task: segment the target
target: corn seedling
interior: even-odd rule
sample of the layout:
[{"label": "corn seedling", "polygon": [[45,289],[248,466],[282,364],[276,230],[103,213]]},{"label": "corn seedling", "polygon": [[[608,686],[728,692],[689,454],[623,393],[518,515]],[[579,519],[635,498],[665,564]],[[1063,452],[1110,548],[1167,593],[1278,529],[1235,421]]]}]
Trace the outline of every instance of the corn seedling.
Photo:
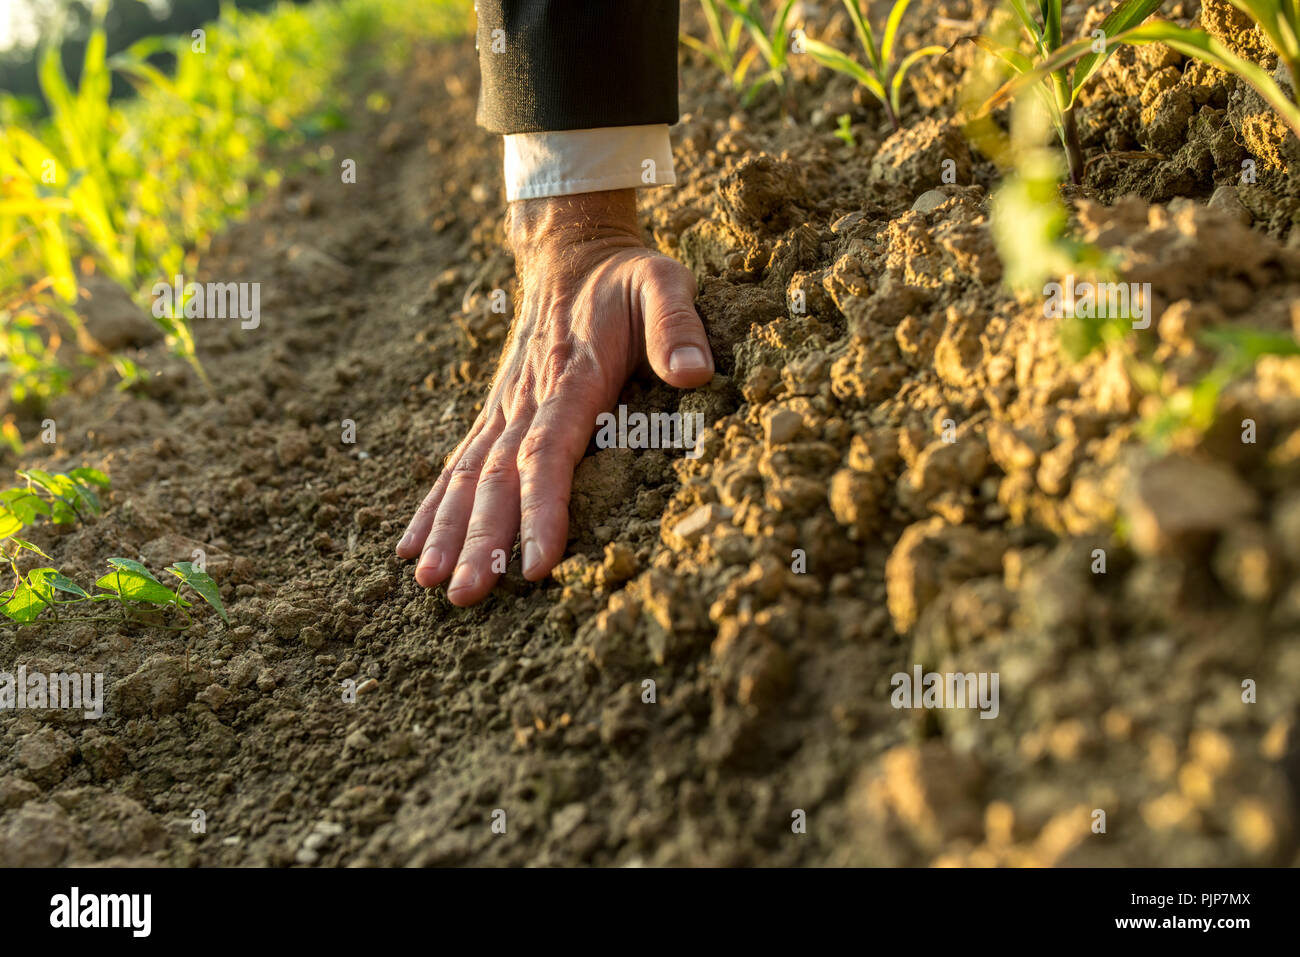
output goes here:
[{"label": "corn seedling", "polygon": [[[1041,25],[1030,16],[1023,0],[1008,0],[1033,42],[1039,58],[1035,61],[1014,49],[982,38],[978,42],[996,54],[1017,73],[984,105],[987,111],[1030,89],[1040,89],[1045,82],[1050,85],[1054,107],[1058,115],[1057,128],[1069,160],[1071,180],[1080,184],[1084,167],[1073,110],[1081,88],[1116,46],[1161,43],[1188,57],[1199,59],[1234,75],[1255,89],[1295,133],[1300,137],[1300,105],[1283,91],[1266,70],[1237,54],[1203,31],[1179,27],[1165,21],[1146,22],[1161,0],[1123,0],[1090,37],[1061,46],[1060,37],[1059,0],[1045,0],[1041,5],[1044,15]],[[1295,81],[1300,61],[1300,7],[1292,0],[1232,0],[1233,4],[1255,19]]]},{"label": "corn seedling", "polygon": [[706,43],[685,33],[679,37],[682,44],[702,54],[722,72],[734,91],[743,91],[746,76],[759,50],[751,46],[744,54],[740,51],[744,27],[740,20],[733,18],[728,28],[723,28],[717,0],[701,0],[701,5],[709,30],[710,42]]},{"label": "corn seedling", "polygon": [[879,44],[858,0],[843,0],[866,58],[865,65],[829,45],[809,38],[803,38],[803,50],[819,63],[836,71],[853,77],[867,89],[883,106],[893,129],[898,130],[902,85],[909,70],[924,57],[944,54],[947,48],[936,45],[921,47],[896,61],[899,26],[911,0],[896,0],[888,16]]},{"label": "corn seedling", "polygon": [[[723,0],[721,5],[715,0],[700,0],[711,39],[707,44],[684,33],[680,39],[683,44],[703,54],[722,71],[734,91],[742,95],[742,104],[750,105],[762,89],[770,83],[784,89],[789,49],[789,32],[787,28],[794,0],[784,0],[769,23],[764,25],[759,0]],[[766,68],[751,82],[748,75],[759,60]],[[742,39],[747,32],[750,40],[749,48],[741,53]],[[730,22],[724,29],[722,21],[722,8],[727,10]]]},{"label": "corn seedling", "polygon": [[983,107],[986,112],[1031,89],[1049,108],[1058,137],[1066,154],[1071,182],[1078,184],[1082,182],[1085,165],[1080,142],[1075,109],[1079,95],[1087,81],[1101,66],[1114,47],[1122,43],[1127,32],[1150,17],[1164,0],[1122,0],[1091,36],[1068,44],[1063,42],[1061,10],[1062,0],[1039,0],[1037,17],[1031,14],[1026,0],[1006,0],[1032,47],[1032,55],[1025,54],[1016,45],[989,35],[972,38],[983,48],[993,54],[1015,74]]}]

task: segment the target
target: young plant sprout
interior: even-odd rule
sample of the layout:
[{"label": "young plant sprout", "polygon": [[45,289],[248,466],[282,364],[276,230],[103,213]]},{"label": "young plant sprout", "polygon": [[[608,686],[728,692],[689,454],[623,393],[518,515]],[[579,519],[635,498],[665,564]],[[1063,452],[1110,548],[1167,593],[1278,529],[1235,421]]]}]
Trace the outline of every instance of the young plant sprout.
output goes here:
[{"label": "young plant sprout", "polygon": [[866,57],[865,65],[822,42],[807,38],[802,40],[803,50],[819,63],[836,71],[853,77],[867,89],[883,106],[894,131],[900,128],[899,116],[902,85],[908,71],[923,57],[944,54],[947,48],[937,45],[920,47],[896,63],[898,29],[911,0],[897,0],[889,13],[879,45],[861,6],[861,0],[843,0]]},{"label": "young plant sprout", "polygon": [[1091,36],[1068,44],[1062,44],[1062,0],[1039,0],[1037,16],[1031,14],[1026,0],[1006,0],[1034,49],[1028,56],[1014,45],[987,35],[974,38],[975,42],[1006,64],[1016,74],[984,104],[984,112],[992,110],[1024,92],[1032,91],[1043,99],[1051,114],[1053,123],[1066,155],[1071,183],[1082,183],[1085,165],[1079,136],[1075,109],[1078,97],[1086,82],[1102,64],[1114,46],[1121,42],[1125,32],[1146,20],[1164,0],[1122,0]]},{"label": "young plant sprout", "polygon": [[[1161,0],[1123,0],[1092,36],[1064,46],[1060,44],[1060,0],[1042,0],[1043,22],[1041,26],[1029,15],[1023,0],[1008,0],[1036,47],[1039,59],[1034,61],[1018,51],[984,38],[978,40],[1017,72],[984,106],[988,111],[1030,89],[1041,90],[1045,81],[1050,84],[1058,132],[1066,151],[1072,183],[1082,182],[1084,165],[1073,108],[1084,83],[1099,68],[1111,50],[1120,45],[1164,44],[1186,56],[1199,59],[1234,75],[1255,89],[1295,134],[1300,137],[1300,108],[1262,67],[1230,51],[1224,44],[1200,30],[1183,28],[1164,21],[1146,22]],[[1300,5],[1293,0],[1232,0],[1234,5],[1253,18],[1270,41],[1295,82],[1300,64]]]},{"label": "young plant sprout", "polygon": [[[722,71],[735,91],[742,92],[742,103],[750,105],[760,90],[770,83],[783,90],[789,50],[789,34],[787,27],[794,0],[784,0],[770,23],[764,26],[758,0],[722,0],[731,17],[730,25],[724,31],[718,0],[700,0],[710,34],[711,45],[685,34],[680,37],[682,43],[702,53]],[[751,84],[748,79],[751,67],[760,56],[767,68]],[[749,33],[752,44],[744,54],[740,53],[742,34]]]},{"label": "young plant sprout", "polygon": [[851,118],[850,114],[841,114],[837,119],[837,129],[833,135],[842,140],[848,147],[852,148],[857,144],[852,129]]},{"label": "young plant sprout", "polygon": [[[165,586],[137,561],[119,557],[107,559],[111,571],[94,582],[103,591],[92,594],[53,567],[35,568],[23,574],[16,561],[23,550],[30,551],[49,561],[50,557],[38,547],[20,539],[9,537],[2,546],[15,579],[14,587],[1,595],[0,613],[19,625],[85,621],[131,621],[133,612],[151,609],[175,609],[185,617],[184,625],[167,627],[182,630],[193,621],[186,609],[193,605],[176,590]],[[187,562],[180,562],[166,569],[217,611],[223,622],[230,623],[214,579]],[[116,603],[119,615],[67,617],[63,612],[70,606],[86,606],[105,602]],[[39,617],[49,611],[47,620]]]},{"label": "young plant sprout", "polygon": [[[14,577],[13,588],[0,593],[0,613],[18,625],[74,621],[129,620],[133,610],[174,608],[185,617],[184,629],[192,620],[186,610],[192,603],[154,577],[140,562],[124,558],[109,558],[110,571],[94,583],[103,591],[92,594],[51,565],[22,572],[17,562],[24,550],[52,562],[52,558],[36,545],[17,537],[17,533],[43,516],[55,524],[70,524],[87,514],[96,515],[103,510],[96,490],[109,488],[111,482],[101,471],[82,467],[65,474],[32,469],[17,473],[28,485],[0,492],[0,550]],[[191,562],[177,562],[166,570],[216,610],[224,622],[229,622],[215,581]],[[120,616],[65,617],[63,610],[70,606],[83,606],[112,601],[119,606]]]},{"label": "young plant sprout", "polygon": [[45,517],[55,524],[69,524],[84,517],[83,512],[93,515],[99,514],[102,509],[97,490],[109,488],[109,479],[100,471],[90,468],[77,468],[68,473],[49,473],[39,469],[19,470],[16,474],[27,482],[24,487],[13,488],[0,492],[0,540],[6,539],[33,524],[38,517]]}]

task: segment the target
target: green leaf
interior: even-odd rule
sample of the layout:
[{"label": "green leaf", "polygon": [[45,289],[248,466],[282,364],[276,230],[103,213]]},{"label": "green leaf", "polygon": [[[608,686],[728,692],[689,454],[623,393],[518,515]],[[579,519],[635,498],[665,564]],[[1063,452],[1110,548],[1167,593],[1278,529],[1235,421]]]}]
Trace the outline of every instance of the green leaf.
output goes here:
[{"label": "green leaf", "polygon": [[906,75],[913,65],[921,59],[928,56],[943,55],[948,48],[938,45],[920,47],[905,57],[899,65],[891,80],[890,87],[890,99],[895,115],[901,113],[901,89]]},{"label": "green leaf", "polygon": [[[86,501],[85,490],[68,476],[58,473],[53,474],[37,469],[17,471],[18,475],[50,493],[56,499],[51,505],[51,520],[57,524],[67,524],[76,520],[76,504]],[[99,511],[97,499],[93,499],[91,507],[94,512]]]},{"label": "green leaf", "polygon": [[78,502],[86,506],[88,510],[94,514],[99,514],[102,510],[102,506],[99,498],[94,489],[87,485],[77,484],[73,486],[73,494]]},{"label": "green leaf", "polygon": [[17,584],[10,597],[3,606],[0,606],[0,612],[12,620],[22,623],[34,621],[47,606],[26,582],[22,581]]},{"label": "green leaf", "polygon": [[39,516],[48,516],[51,512],[49,504],[37,494],[25,488],[14,488],[0,492],[0,506],[8,510],[24,525],[29,525]]},{"label": "green leaf", "polygon": [[55,568],[47,567],[34,569],[26,575],[28,584],[36,594],[48,604],[52,604],[55,600],[55,591],[60,591],[76,595],[82,599],[89,598],[88,593],[74,582],[67,578]]},{"label": "green leaf", "polygon": [[864,16],[858,0],[843,0],[860,42],[876,74],[883,74],[885,69],[869,23]]},{"label": "green leaf", "polygon": [[108,564],[114,568],[133,572],[144,577],[154,581],[158,581],[140,561],[119,557],[113,557],[108,559]]},{"label": "green leaf", "polygon": [[90,597],[88,593],[77,583],[69,579],[61,573],[57,572],[48,579],[50,585],[56,590],[75,595],[81,598],[85,599]]},{"label": "green leaf", "polygon": [[110,488],[111,482],[105,473],[96,469],[87,467],[78,467],[68,472],[69,476],[82,482],[106,489]]},{"label": "green leaf", "polygon": [[882,102],[886,100],[886,92],[880,80],[859,63],[827,44],[809,38],[804,40],[805,52],[817,62],[834,70],[854,77]]},{"label": "green leaf", "polygon": [[11,539],[19,548],[31,551],[49,560],[53,560],[43,550],[31,543],[15,537]]},{"label": "green leaf", "polygon": [[905,14],[911,0],[896,0],[888,16],[882,39],[880,49],[882,62],[887,68],[893,61],[893,51],[897,34],[902,18]]},{"label": "green leaf", "polygon": [[96,586],[112,591],[125,600],[136,601],[159,605],[174,604],[189,606],[189,602],[178,596],[176,592],[161,583],[138,561],[122,558],[110,558],[107,563],[116,570],[96,580]]},{"label": "green leaf", "polygon": [[1022,0],[1008,0],[1009,4],[1036,47],[1042,52],[1044,51],[1044,41],[1042,27],[1029,13],[1027,8]]},{"label": "green leaf", "polygon": [[1061,13],[1061,0],[1040,0],[1040,9],[1043,19],[1043,41],[1048,49],[1054,49],[1060,46],[1062,38]]},{"label": "green leaf", "polygon": [[1123,32],[1144,22],[1161,6],[1164,0],[1122,0],[1097,28],[1102,32],[1104,45],[1101,53],[1090,53],[1082,57],[1075,67],[1072,80],[1073,92],[1077,95],[1090,75],[1102,65],[1111,52],[1112,38]]},{"label": "green leaf", "polygon": [[229,625],[229,619],[223,605],[217,584],[210,576],[194,567],[191,562],[177,562],[166,570],[181,579],[184,584],[190,586],[210,605],[214,608],[225,623]]},{"label": "green leaf", "polygon": [[6,538],[23,529],[24,523],[10,511],[6,509],[0,509],[0,539]]},{"label": "green leaf", "polygon": [[1250,364],[1265,356],[1300,356],[1300,345],[1290,333],[1265,331],[1246,328],[1218,328],[1204,331],[1201,336],[1204,342],[1220,351],[1237,353]]},{"label": "green leaf", "polygon": [[[1025,90],[1045,80],[1050,76],[1091,51],[1093,40],[1083,39],[1061,47],[1037,64],[1031,71],[1023,73],[1009,80],[992,95],[981,107],[981,113],[986,113],[1013,99]],[[1119,42],[1119,38],[1113,38],[1111,44]]]}]

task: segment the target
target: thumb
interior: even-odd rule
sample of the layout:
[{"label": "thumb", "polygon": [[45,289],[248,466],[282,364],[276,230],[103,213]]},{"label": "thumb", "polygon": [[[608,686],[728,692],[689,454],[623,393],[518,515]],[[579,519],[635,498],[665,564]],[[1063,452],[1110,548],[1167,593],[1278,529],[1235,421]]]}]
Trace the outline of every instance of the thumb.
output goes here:
[{"label": "thumb", "polygon": [[690,388],[708,383],[714,372],[714,364],[706,333],[693,304],[696,290],[695,280],[689,269],[669,257],[658,256],[645,260],[640,290],[647,358],[654,372],[668,384],[680,388]]}]

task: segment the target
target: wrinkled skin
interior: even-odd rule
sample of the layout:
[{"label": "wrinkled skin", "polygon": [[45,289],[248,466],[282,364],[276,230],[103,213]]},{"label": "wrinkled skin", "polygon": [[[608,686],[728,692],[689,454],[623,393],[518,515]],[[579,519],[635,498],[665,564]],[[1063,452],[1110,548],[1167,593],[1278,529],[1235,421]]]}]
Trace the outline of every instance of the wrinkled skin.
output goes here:
[{"label": "wrinkled skin", "polygon": [[495,549],[510,554],[517,534],[522,544],[523,575],[532,582],[544,578],[563,557],[568,532],[568,503],[573,473],[596,427],[596,417],[614,406],[623,384],[644,359],[666,383],[684,389],[708,383],[714,367],[705,332],[693,305],[696,288],[692,275],[681,263],[645,248],[637,221],[633,189],[513,202],[508,225],[509,242],[515,254],[520,293],[514,322],[484,407],[415,514],[397,548],[398,556],[419,559],[414,577],[427,589],[449,580],[448,599],[460,606],[483,600],[501,576],[492,570]]}]

